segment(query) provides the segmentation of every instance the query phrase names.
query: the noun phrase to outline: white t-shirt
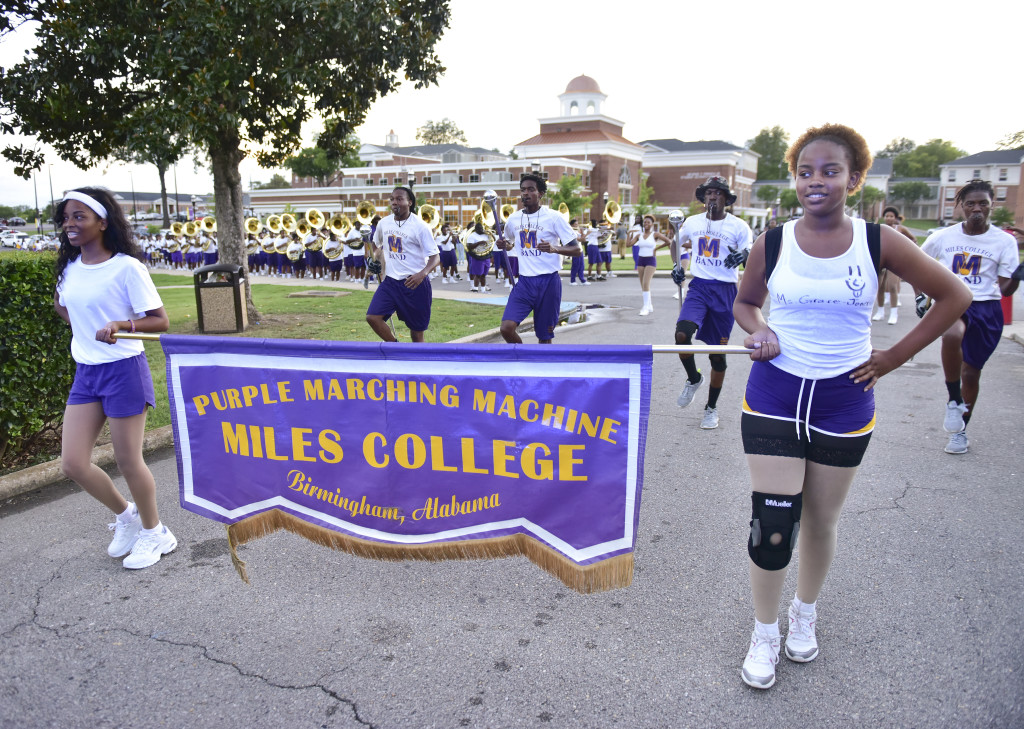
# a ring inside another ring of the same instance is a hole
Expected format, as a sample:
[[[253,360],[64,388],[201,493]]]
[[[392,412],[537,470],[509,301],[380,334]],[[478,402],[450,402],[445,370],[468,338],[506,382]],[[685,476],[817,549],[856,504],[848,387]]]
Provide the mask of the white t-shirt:
[[[1002,295],[998,283],[998,277],[1010,278],[1018,263],[1017,243],[1013,236],[990,224],[986,232],[979,235],[968,235],[963,230],[963,222],[931,234],[921,247],[923,251],[959,276],[972,292],[974,301],[1000,300]]]
[[[599,228],[597,231],[599,238],[605,235],[606,239],[603,243],[599,243],[599,250],[602,252],[610,252],[612,249],[612,242],[614,238],[614,231],[607,229]]]
[[[467,236],[465,244],[466,249],[472,256],[480,256],[480,251],[487,246],[482,245],[486,243],[490,240],[489,235],[472,232]]]
[[[386,275],[390,278],[402,280],[421,271],[430,257],[439,254],[431,229],[416,215],[412,214],[400,223],[395,220],[393,213],[379,221],[374,236],[374,243],[379,248],[383,248],[386,258]]]
[[[163,304],[144,264],[130,256],[119,253],[102,263],[87,265],[81,262],[80,257],[68,263],[57,286],[58,302],[68,310],[72,331],[71,353],[76,363],[92,365],[107,363],[136,356],[144,351],[143,341],[118,339],[113,345],[95,340],[96,332],[109,322],[141,319],[149,311],[160,308]]]
[[[440,234],[435,238],[435,242],[438,246],[439,250],[444,251],[451,251],[455,250],[455,246],[454,237],[449,234]]]
[[[738,272],[736,268],[727,268],[724,263],[732,248],[739,250],[752,248],[753,236],[750,227],[741,219],[727,212],[723,220],[708,220],[706,212],[687,218],[683,224],[680,243],[684,243],[688,240],[691,244],[691,259],[690,272],[696,277],[712,280],[734,283],[738,281]],[[689,252],[680,245],[680,264],[683,254]]]
[[[519,257],[519,270],[521,276],[537,276],[561,271],[562,255],[555,253],[543,252],[537,249],[538,244],[546,240],[550,245],[577,246],[577,234],[563,217],[546,207],[541,207],[535,213],[527,214],[524,209],[518,210],[509,217],[504,229],[504,238],[514,244],[511,254]]]

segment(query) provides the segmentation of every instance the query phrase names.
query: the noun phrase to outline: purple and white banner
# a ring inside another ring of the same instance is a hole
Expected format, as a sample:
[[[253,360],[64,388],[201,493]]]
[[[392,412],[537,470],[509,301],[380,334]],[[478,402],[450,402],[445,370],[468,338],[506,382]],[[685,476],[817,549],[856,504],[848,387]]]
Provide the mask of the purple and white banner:
[[[526,534],[581,567],[633,551],[637,528],[650,397],[652,353],[650,347],[616,347],[382,344],[163,335],[168,387],[178,460],[181,504],[186,509],[229,525],[276,508],[311,524],[361,540],[407,547]]]

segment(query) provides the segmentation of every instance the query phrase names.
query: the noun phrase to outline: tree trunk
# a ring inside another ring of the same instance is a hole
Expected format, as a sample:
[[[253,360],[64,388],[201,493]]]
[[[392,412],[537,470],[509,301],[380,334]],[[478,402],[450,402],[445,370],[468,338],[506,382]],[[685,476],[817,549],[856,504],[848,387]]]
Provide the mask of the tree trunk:
[[[248,322],[252,323],[260,321],[260,316],[252,302],[250,281],[244,243],[244,209],[239,166],[244,156],[240,149],[239,140],[235,133],[221,138],[210,151],[213,172],[217,228],[217,240],[220,262],[242,267],[245,280],[245,294]]]
[[[161,194],[161,204],[163,215],[163,228],[170,228],[170,220],[167,201],[167,195],[165,178],[166,170],[166,165],[158,163],[157,166],[160,182]]]

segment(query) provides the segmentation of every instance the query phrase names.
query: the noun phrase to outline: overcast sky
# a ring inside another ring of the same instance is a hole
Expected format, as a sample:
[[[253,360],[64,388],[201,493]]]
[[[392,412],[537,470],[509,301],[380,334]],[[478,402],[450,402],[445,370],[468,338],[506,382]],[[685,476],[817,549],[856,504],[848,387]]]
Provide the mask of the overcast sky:
[[[593,77],[607,96],[602,112],[625,123],[624,134],[631,141],[675,137],[683,140],[722,139],[742,146],[763,127],[780,125],[794,137],[809,126],[829,121],[845,123],[861,132],[875,151],[896,137],[907,137],[920,144],[936,137],[948,140],[969,153],[993,149],[1004,136],[1024,128],[1024,91],[1019,86],[1024,5],[1020,0],[995,0],[980,5],[869,0],[843,3],[739,1],[684,5],[675,0],[635,0],[620,2],[551,0],[535,5],[512,5],[474,0],[451,0],[451,25],[436,50],[447,69],[437,86],[417,91],[410,84],[376,103],[357,133],[362,141],[381,145],[392,128],[403,145],[415,144],[415,130],[427,120],[453,119],[466,133],[470,145],[505,150],[537,133],[537,119],[559,115],[558,96],[579,73]],[[121,190],[158,191],[156,169],[116,163],[84,171],[52,157],[53,193],[84,184],[99,184]],[[0,204],[33,204],[33,184],[16,177],[9,162],[0,159]],[[183,193],[212,192],[212,175],[188,160],[177,165],[178,190]],[[19,61],[34,39],[25,34],[0,42],[0,67]],[[269,179],[272,173],[247,160],[242,169],[243,185]],[[36,176],[41,204],[49,197],[47,168]]]

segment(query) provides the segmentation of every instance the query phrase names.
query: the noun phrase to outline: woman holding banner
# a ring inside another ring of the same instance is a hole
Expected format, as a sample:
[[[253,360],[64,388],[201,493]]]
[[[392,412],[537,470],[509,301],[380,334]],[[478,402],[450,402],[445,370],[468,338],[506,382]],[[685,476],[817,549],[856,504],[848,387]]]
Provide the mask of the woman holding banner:
[[[752,515],[747,550],[756,624],[741,674],[744,683],[763,690],[774,685],[781,640],[777,616],[788,564],[797,545],[800,556],[796,594],[788,610],[789,627],[784,650],[789,660],[803,664],[817,657],[816,603],[835,554],[837,522],[844,502],[869,441],[875,421],[874,386],[880,378],[900,366],[944,332],[970,304],[970,292],[952,273],[922,253],[915,244],[889,226],[869,226],[844,214],[845,200],[861,186],[873,158],[863,137],[848,127],[831,124],[806,131],[786,153],[804,216],[773,233],[762,234],[753,246],[734,306],[737,323],[750,334],[745,341],[753,360],[743,405],[741,429],[752,484]],[[934,310],[889,350],[872,350],[870,318],[881,266],[891,270],[934,298]],[[772,310],[766,323],[761,308],[770,294]]]
[[[165,332],[170,324],[160,298],[143,263],[128,220],[110,193],[106,189],[86,187],[67,192],[55,211],[54,222],[62,228],[56,271],[55,310],[72,328],[71,353],[78,365],[63,420],[61,470],[117,516],[109,528],[115,533],[107,554],[121,559],[125,568],[134,569],[149,567],[178,546],[174,535],[160,521],[157,509],[155,481],[144,460],[142,446],[148,405],[155,406],[154,390],[142,342],[113,338],[118,331]],[[104,423],[108,421],[115,457],[135,502],[127,503],[105,471],[90,462],[92,451]]]

